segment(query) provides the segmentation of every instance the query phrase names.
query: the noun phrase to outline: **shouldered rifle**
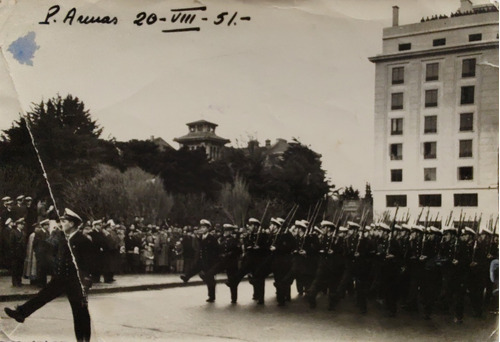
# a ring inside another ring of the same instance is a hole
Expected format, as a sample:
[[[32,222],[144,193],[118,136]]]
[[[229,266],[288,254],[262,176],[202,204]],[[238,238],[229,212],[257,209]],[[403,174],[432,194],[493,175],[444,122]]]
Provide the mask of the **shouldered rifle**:
[[[422,207],[421,211],[418,216],[415,222],[416,225],[418,225],[418,221],[419,222],[422,215],[425,207]]]
[[[307,227],[306,232],[305,232],[301,242],[300,249],[301,250],[302,250],[307,236],[312,232],[312,229],[314,229],[314,223],[318,215],[321,208],[322,200],[320,200],[315,207],[311,218],[310,219],[309,223],[309,227]]]
[[[398,205],[395,212],[393,220],[391,226],[389,238],[388,243],[385,254],[388,255],[390,250],[392,240],[393,236],[394,227],[396,223],[396,220],[399,208],[399,205]]]
[[[358,253],[359,249],[360,243],[363,237],[363,234],[365,230],[366,219],[368,215],[369,209],[365,212],[365,208],[364,207],[363,212],[360,222],[360,232],[357,243],[355,251],[355,255]]]
[[[294,204],[288,213],[279,229],[274,238],[271,246],[274,246],[276,242],[279,235],[281,234],[282,230],[287,231],[288,227],[292,221],[299,206],[300,205]]]
[[[254,245],[254,249],[256,247],[258,247],[258,241],[262,230],[263,222],[264,219],[266,215],[270,202],[270,200],[269,199],[266,205],[265,210],[260,221],[259,229],[258,229]]]

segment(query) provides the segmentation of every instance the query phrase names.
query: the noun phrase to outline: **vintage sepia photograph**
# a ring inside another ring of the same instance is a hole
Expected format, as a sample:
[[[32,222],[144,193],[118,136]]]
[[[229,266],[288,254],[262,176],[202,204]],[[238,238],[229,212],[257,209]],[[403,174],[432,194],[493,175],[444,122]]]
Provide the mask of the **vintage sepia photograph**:
[[[0,341],[370,341],[498,341],[499,214],[499,3],[495,0],[79,0],[60,1],[0,0]]]

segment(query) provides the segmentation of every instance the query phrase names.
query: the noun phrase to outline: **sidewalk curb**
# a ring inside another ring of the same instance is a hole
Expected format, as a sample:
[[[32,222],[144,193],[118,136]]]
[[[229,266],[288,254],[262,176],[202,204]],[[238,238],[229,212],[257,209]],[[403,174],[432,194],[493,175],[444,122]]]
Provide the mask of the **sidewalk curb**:
[[[152,284],[148,284],[128,286],[122,286],[106,288],[101,288],[91,289],[89,294],[90,296],[94,295],[110,293],[129,292],[155,290],[183,287],[188,287],[204,285],[204,282],[200,280],[196,281],[191,281],[187,283],[179,282],[166,283]],[[33,293],[19,294],[4,295],[0,295],[0,302],[19,301],[30,299],[34,297],[38,292]],[[216,280],[216,283],[223,283],[228,280],[224,278]]]

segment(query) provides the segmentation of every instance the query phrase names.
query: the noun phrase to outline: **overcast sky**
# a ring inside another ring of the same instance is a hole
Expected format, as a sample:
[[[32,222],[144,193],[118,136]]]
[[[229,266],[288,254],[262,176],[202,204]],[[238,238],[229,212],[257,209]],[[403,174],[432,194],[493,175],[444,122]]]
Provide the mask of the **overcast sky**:
[[[351,184],[364,192],[364,184],[371,181],[373,160],[374,65],[367,58],[381,52],[383,27],[391,26],[393,5],[400,6],[400,25],[419,22],[422,16],[449,14],[460,6],[460,0],[397,0],[231,1],[115,1],[61,2],[55,23],[40,25],[54,1],[3,0],[0,4],[0,45],[3,56],[0,60],[0,129],[8,129],[21,110],[28,111],[32,103],[55,96],[71,94],[79,97],[104,129],[103,138],[115,137],[119,140],[146,139],[152,136],[161,137],[177,148],[172,139],[187,134],[186,122],[204,119],[218,123],[217,134],[230,140],[233,146],[244,146],[250,138],[257,138],[263,145],[265,139],[297,139],[323,155],[323,166],[332,182],[339,187]],[[35,42],[39,47],[32,60],[33,66],[19,63],[8,49],[12,42],[35,31]],[[62,24],[64,17],[75,6],[77,15],[118,17],[118,25],[100,25]],[[171,9],[205,6],[206,12],[199,12],[190,26],[170,23]],[[138,12],[144,12],[168,19],[149,25],[136,26],[132,24]],[[199,32],[165,33],[161,30],[198,26]],[[236,18],[251,16],[251,21],[235,20],[236,25],[227,26],[230,16],[237,11]],[[213,25],[218,13],[230,12],[222,25]]]

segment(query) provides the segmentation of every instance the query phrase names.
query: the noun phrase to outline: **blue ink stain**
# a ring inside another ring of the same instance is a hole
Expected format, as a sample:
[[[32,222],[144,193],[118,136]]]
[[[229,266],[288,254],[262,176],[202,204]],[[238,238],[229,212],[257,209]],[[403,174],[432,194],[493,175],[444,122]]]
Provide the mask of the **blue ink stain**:
[[[39,49],[35,42],[35,32],[30,32],[23,37],[19,38],[10,44],[8,51],[12,53],[14,58],[21,64],[25,64],[28,65],[33,66],[32,58],[34,58],[34,54],[37,49]]]

